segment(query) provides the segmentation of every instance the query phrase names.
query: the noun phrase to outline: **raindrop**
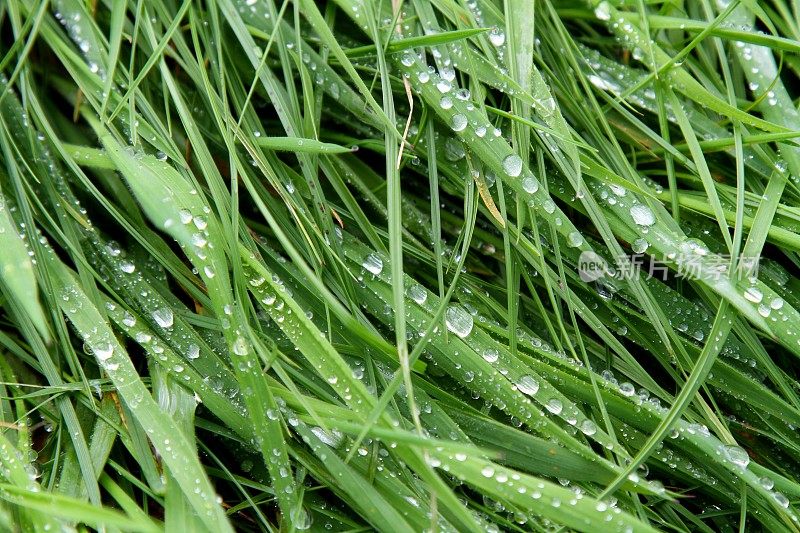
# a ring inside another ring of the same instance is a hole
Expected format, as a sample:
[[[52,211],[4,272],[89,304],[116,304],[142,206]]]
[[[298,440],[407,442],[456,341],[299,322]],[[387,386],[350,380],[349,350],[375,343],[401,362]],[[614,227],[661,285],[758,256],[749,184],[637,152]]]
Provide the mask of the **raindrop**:
[[[234,354],[241,356],[247,355],[248,351],[248,346],[246,340],[240,335],[234,342],[232,347]]]
[[[455,334],[460,338],[464,338],[468,336],[472,330],[473,326],[473,317],[462,308],[457,306],[449,306],[445,313],[445,322],[448,330]]]
[[[772,496],[776,503],[783,508],[788,508],[789,506],[789,501],[787,497],[781,493],[779,492],[773,492]]]
[[[120,255],[121,251],[117,243],[113,242],[111,242],[107,244],[106,249],[108,252],[112,257],[116,257]],[[2,211],[2,205],[0,205],[0,211]]]
[[[363,260],[362,267],[374,275],[378,275],[382,272],[383,268],[383,261],[376,253],[371,253]]]
[[[530,194],[533,194],[537,192],[539,188],[539,184],[537,179],[532,176],[526,176],[522,181],[522,186],[525,191]]]
[[[344,437],[338,430],[332,429],[329,432],[319,427],[314,427],[310,429],[320,441],[330,447],[337,448],[342,444]]]
[[[744,297],[749,301],[757,304],[761,302],[763,298],[763,294],[759,288],[755,287],[748,287],[744,292]]]
[[[187,354],[187,358],[191,360],[194,360],[200,357],[200,349],[198,345],[196,344],[190,344],[188,347]]]
[[[563,406],[562,402],[558,398],[553,398],[547,401],[545,406],[547,410],[553,414],[558,415],[562,412]]]
[[[610,20],[611,16],[611,6],[606,0],[598,4],[594,11],[595,15],[599,20],[606,21]]]
[[[489,39],[492,45],[496,47],[502,46],[505,42],[505,34],[502,30],[495,26],[489,33]]]
[[[635,204],[630,209],[630,213],[635,223],[641,226],[652,226],[655,222],[655,216],[649,207],[643,204]]]
[[[503,159],[502,166],[507,175],[513,177],[517,177],[522,173],[523,162],[520,156],[516,154],[510,154]]]
[[[643,253],[648,249],[649,245],[648,241],[642,238],[638,238],[632,242],[632,249],[635,253],[639,254]]]
[[[105,361],[109,359],[113,354],[113,346],[109,343],[105,343],[107,344],[91,347],[94,353],[100,361]]]
[[[452,84],[448,81],[444,79],[440,79],[437,83],[436,86],[439,91],[444,94],[450,91],[452,87]]]
[[[447,139],[445,143],[445,156],[447,160],[453,162],[458,161],[464,158],[466,154],[464,146],[462,142],[457,138],[452,137]]]
[[[457,114],[452,117],[451,124],[452,130],[458,132],[463,131],[466,127],[468,122],[466,116],[462,114]]]
[[[311,528],[312,523],[312,519],[311,515],[305,508],[301,507],[297,507],[290,511],[291,517],[291,523],[293,528],[297,530],[307,530]]]
[[[517,381],[516,386],[519,391],[524,394],[531,396],[535,395],[539,389],[539,382],[529,375],[524,375]]]
[[[489,348],[483,352],[483,359],[489,363],[493,363],[497,361],[499,357],[499,353],[497,349]]]
[[[592,420],[588,419],[584,419],[580,424],[580,428],[581,432],[588,436],[594,435],[597,431],[597,426]]]
[[[156,323],[161,327],[166,329],[172,327],[173,323],[173,311],[169,308],[161,308],[152,312],[152,316]]]
[[[552,115],[556,108],[556,100],[552,97],[548,97],[541,100],[535,100],[539,113],[545,117],[548,117]]]
[[[407,290],[407,295],[415,302],[420,305],[424,304],[427,298],[427,290],[423,286],[418,284],[415,284],[410,286]]]
[[[746,468],[750,461],[749,455],[742,447],[735,445],[722,445],[722,452],[729,461],[742,468]]]

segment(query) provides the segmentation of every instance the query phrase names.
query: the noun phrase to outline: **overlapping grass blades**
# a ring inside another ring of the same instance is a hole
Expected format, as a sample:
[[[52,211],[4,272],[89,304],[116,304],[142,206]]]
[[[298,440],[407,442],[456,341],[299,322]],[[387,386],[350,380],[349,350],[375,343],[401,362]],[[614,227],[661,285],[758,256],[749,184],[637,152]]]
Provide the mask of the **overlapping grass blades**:
[[[800,352],[798,135],[796,18],[786,2],[527,2],[250,0],[105,2],[9,0],[1,4],[0,179],[0,528],[37,531],[81,525],[110,530],[552,530],[800,530],[797,515],[800,406],[795,361]],[[589,281],[578,267],[590,257],[603,274]],[[663,277],[635,268],[642,258],[658,261]]]

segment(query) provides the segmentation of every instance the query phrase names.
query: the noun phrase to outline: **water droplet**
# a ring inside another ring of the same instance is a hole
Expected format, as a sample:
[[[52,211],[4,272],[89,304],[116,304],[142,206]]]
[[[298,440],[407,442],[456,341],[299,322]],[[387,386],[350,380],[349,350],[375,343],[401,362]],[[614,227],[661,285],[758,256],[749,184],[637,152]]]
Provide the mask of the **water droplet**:
[[[466,127],[468,123],[466,116],[462,114],[457,114],[452,117],[451,124],[452,130],[458,132],[463,131]]]
[[[104,344],[92,346],[92,350],[96,356],[100,361],[105,361],[109,359],[113,354],[114,349],[111,343],[106,343]]]
[[[736,445],[722,445],[722,451],[725,457],[734,464],[742,468],[746,468],[750,461],[748,453],[741,447]]]
[[[457,306],[449,306],[445,313],[445,322],[448,330],[455,334],[460,338],[464,338],[468,336],[472,330],[473,326],[473,317],[462,308]]]
[[[462,89],[458,89],[455,93],[456,98],[462,101],[465,101],[469,99],[471,94],[469,90],[464,88],[460,88]]]
[[[611,16],[611,6],[606,0],[598,4],[594,11],[595,15],[599,20],[606,21],[610,20]]]
[[[585,434],[586,436],[590,436],[594,435],[597,431],[597,427],[595,423],[589,419],[585,419],[580,423],[580,428],[581,432]]]
[[[444,94],[450,91],[452,87],[452,85],[449,81],[444,79],[440,79],[437,83],[436,86],[439,91]]]
[[[499,353],[497,349],[489,348],[483,352],[483,359],[489,363],[493,363],[497,361],[499,357]]]
[[[321,442],[333,448],[338,448],[342,444],[344,437],[342,433],[334,429],[327,431],[319,427],[313,427],[311,430]]]
[[[174,319],[172,310],[169,308],[161,308],[152,312],[152,317],[157,324],[161,327],[166,329],[172,327]]]
[[[311,528],[312,522],[312,516],[304,507],[297,507],[290,510],[291,518],[291,524],[294,529],[303,531]]]
[[[517,381],[516,386],[518,391],[524,394],[531,396],[535,395],[539,389],[539,385],[538,381],[529,375],[524,375]]]
[[[505,42],[505,33],[501,29],[497,27],[493,27],[489,34],[489,39],[492,45],[496,47],[502,46]]]
[[[779,492],[773,492],[772,496],[776,503],[783,508],[788,508],[789,506],[789,501],[787,497],[781,493]]]
[[[550,96],[543,99],[538,99],[534,101],[538,112],[544,117],[548,117],[552,115],[555,111],[556,107],[556,102],[554,98]]]
[[[545,406],[548,411],[555,415],[559,415],[562,412],[563,406],[562,402],[558,398],[553,398],[547,401]]]
[[[510,154],[503,159],[502,166],[506,174],[512,177],[516,177],[520,175],[522,171],[523,162],[520,156],[516,154]]]
[[[632,242],[632,249],[635,253],[639,254],[643,253],[648,249],[649,245],[648,241],[642,238],[638,238]]]
[[[763,298],[763,294],[761,290],[756,287],[747,287],[744,292],[744,297],[749,301],[757,304],[761,302]]]
[[[188,347],[187,354],[187,358],[191,360],[194,360],[200,357],[200,347],[196,344],[190,344]]]
[[[655,222],[655,216],[649,207],[643,204],[635,204],[630,209],[630,213],[635,224],[642,226],[652,226]]]
[[[537,179],[532,176],[526,176],[522,181],[522,186],[525,191],[530,194],[533,194],[537,192],[539,188],[539,184]]]
[[[382,272],[383,268],[383,261],[376,253],[371,253],[363,260],[362,267],[374,275],[378,275]]]
[[[232,348],[234,354],[241,356],[247,355],[248,351],[248,346],[246,340],[242,336],[238,336],[234,342]]]
[[[445,156],[447,160],[453,162],[461,160],[465,157],[466,153],[463,143],[457,138],[452,137],[447,139],[445,143]]]
[[[616,196],[620,197],[624,197],[627,193],[627,189],[619,185],[615,184],[610,184],[609,186],[611,190]]]
[[[424,304],[427,298],[427,290],[423,286],[418,284],[415,284],[410,286],[407,290],[407,295],[415,302],[420,305]]]

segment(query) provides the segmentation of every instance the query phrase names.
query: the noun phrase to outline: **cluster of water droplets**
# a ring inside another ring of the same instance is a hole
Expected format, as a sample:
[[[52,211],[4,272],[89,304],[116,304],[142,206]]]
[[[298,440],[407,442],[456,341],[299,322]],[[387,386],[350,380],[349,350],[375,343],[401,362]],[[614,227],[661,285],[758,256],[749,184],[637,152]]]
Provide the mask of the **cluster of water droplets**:
[[[62,0],[58,0],[54,2],[55,9],[54,16],[65,28],[70,38],[75,44],[83,55],[87,60],[87,64],[91,72],[98,75],[101,79],[105,79],[106,74],[102,66],[98,63],[101,52],[100,47],[96,46],[91,25],[84,20],[84,14],[78,9],[70,3]]]

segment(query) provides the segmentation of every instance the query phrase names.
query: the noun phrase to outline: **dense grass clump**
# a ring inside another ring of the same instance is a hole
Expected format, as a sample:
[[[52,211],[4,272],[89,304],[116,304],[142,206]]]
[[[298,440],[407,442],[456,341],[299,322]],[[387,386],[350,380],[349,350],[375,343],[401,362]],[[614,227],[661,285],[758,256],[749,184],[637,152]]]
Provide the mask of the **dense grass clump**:
[[[141,0],[0,0],[0,531],[563,531],[799,531],[800,493],[800,276],[800,118],[797,107],[800,67],[800,4],[790,0],[590,1],[520,0]]]

